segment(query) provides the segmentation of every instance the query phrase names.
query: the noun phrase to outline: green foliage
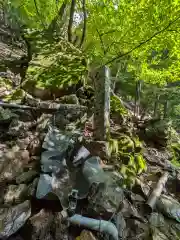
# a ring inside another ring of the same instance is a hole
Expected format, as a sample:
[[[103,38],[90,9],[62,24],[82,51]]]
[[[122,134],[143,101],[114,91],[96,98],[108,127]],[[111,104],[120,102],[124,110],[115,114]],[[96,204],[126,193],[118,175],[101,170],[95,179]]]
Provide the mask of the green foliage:
[[[128,115],[128,111],[127,110],[122,104],[119,98],[115,96],[111,96],[110,105],[111,103],[111,113],[116,113],[120,115]]]
[[[12,92],[12,93],[3,98],[4,101],[9,102],[13,102],[20,101],[21,103],[21,101],[25,95],[25,92],[21,89],[17,88],[19,89],[17,89],[13,91]]]
[[[169,149],[170,153],[171,151],[172,157],[171,163],[177,167],[180,167],[180,143],[174,143],[170,145]]]
[[[84,57],[81,51],[76,48],[65,40],[62,40],[57,43],[50,43],[46,41],[42,44],[41,42],[41,50],[33,58],[29,65],[26,75],[26,81],[32,81],[36,82],[36,86],[42,88],[54,88],[56,87],[61,88],[65,88],[73,85],[84,79],[86,72],[86,68],[83,64]]]
[[[147,169],[146,162],[143,158],[141,151],[142,151],[142,144],[138,138],[139,137],[135,137],[131,139],[130,137],[124,134],[117,139],[110,139],[109,142],[109,150],[112,157],[116,157],[121,164],[120,171],[120,172],[123,176],[124,180],[124,187],[126,187],[131,188],[135,182],[136,176],[140,174]]]
[[[118,144],[118,140],[117,139],[113,139],[111,137],[108,141],[108,150],[110,155],[116,154],[114,155],[118,154],[119,148]]]
[[[57,13],[63,1],[59,1],[49,0],[50,1],[42,0],[31,0],[33,1],[25,0],[11,0],[7,1],[7,0],[5,2],[7,5],[9,12],[11,18],[18,22],[22,25],[26,25],[29,28],[43,29],[47,27]]]
[[[0,87],[6,87],[6,89],[11,89],[12,85],[12,84],[11,80],[6,78],[0,77]]]

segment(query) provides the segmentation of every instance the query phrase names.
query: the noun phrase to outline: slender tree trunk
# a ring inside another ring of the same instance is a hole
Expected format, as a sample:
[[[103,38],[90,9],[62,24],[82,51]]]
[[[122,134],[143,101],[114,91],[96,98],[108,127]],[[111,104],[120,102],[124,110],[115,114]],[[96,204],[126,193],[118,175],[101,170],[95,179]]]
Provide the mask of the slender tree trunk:
[[[82,0],[82,3],[83,7],[82,5],[83,10],[84,20],[83,29],[81,41],[80,44],[80,46],[81,48],[85,39],[86,31],[87,18],[86,9],[86,0]]]
[[[156,97],[154,105],[154,109],[153,116],[156,117],[157,115],[158,106],[159,102],[159,98],[160,98],[159,94],[157,94]]]
[[[34,0],[34,4],[36,9],[36,11],[40,19],[42,25],[45,30],[45,25],[43,21],[42,22],[42,17],[40,13],[39,12],[36,0]]]
[[[76,0],[72,0],[71,4],[70,15],[68,27],[68,41],[71,42],[72,42],[72,33],[73,21],[75,9],[76,4]]]
[[[141,87],[142,83],[141,85],[142,82],[140,80],[136,82],[136,87],[135,100],[135,104],[134,115],[137,116],[135,115],[139,116],[140,106],[140,99]]]
[[[164,117],[163,115],[164,119],[167,117],[168,113],[168,101],[167,99],[164,103]]]
[[[59,9],[58,13],[54,18],[50,24],[46,32],[47,33],[53,33],[54,29],[55,30],[58,19],[62,20],[62,19],[64,15],[67,4],[67,0],[65,0],[62,4],[60,8]]]

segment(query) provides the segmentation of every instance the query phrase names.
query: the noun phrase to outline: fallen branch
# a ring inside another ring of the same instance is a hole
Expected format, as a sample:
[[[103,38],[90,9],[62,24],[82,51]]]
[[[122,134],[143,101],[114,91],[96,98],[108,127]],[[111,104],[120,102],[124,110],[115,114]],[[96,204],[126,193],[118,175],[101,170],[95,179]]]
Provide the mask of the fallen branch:
[[[149,197],[147,202],[146,205],[146,210],[148,214],[150,212],[151,213],[155,206],[157,201],[160,196],[167,181],[169,176],[169,173],[167,172],[165,172],[161,177],[158,182],[156,186],[153,190]]]
[[[85,106],[73,104],[56,104],[56,105],[54,108],[53,106],[49,108],[47,107],[37,106],[39,107],[31,107],[31,106],[15,104],[7,103],[0,102],[0,107],[9,108],[13,108],[27,110],[34,110],[48,113],[52,113],[57,111],[60,110],[70,110],[74,109],[85,110],[87,109]]]

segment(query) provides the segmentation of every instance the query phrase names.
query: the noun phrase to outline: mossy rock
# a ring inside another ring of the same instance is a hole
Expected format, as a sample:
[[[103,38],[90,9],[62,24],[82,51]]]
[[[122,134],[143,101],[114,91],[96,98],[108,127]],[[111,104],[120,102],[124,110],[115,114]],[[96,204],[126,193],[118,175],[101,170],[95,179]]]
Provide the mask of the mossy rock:
[[[18,89],[14,90],[10,95],[8,95],[2,99],[5,101],[9,101],[18,103],[22,101],[22,100],[25,96],[26,94],[24,90],[22,89]]]
[[[74,46],[63,39],[62,39],[57,43],[53,43],[43,42],[41,48],[37,54],[33,58],[29,64],[26,74],[26,82],[24,85],[27,89],[29,86],[31,91],[36,90],[47,90],[52,91],[68,89],[82,81],[85,76],[87,72],[86,66],[84,66],[84,60],[85,58],[80,50],[74,47]],[[63,91],[61,95],[58,97],[63,96]]]
[[[164,120],[160,120],[148,125],[145,130],[145,134],[147,139],[155,143],[160,146],[166,147],[171,139],[171,129],[172,125],[171,121]]]
[[[76,95],[77,94],[73,94],[69,95],[66,95],[62,97],[59,99],[61,103],[68,104],[79,104],[79,101]]]
[[[169,145],[168,148],[168,149],[172,155],[171,163],[177,167],[180,167],[180,144],[178,143],[173,143]]]
[[[12,89],[12,81],[9,79],[4,77],[0,77],[0,87],[5,87],[8,89],[6,90],[11,89]]]
[[[0,120],[1,122],[5,121],[3,122],[10,121],[14,118],[18,118],[19,117],[15,114],[10,111],[12,110],[6,109],[2,109],[4,108],[0,107]]]

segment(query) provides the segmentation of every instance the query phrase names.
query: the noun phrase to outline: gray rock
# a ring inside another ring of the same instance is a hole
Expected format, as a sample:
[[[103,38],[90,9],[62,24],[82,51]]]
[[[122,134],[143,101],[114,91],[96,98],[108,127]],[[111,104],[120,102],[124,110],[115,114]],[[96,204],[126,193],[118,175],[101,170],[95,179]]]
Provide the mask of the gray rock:
[[[52,177],[47,174],[41,174],[40,177],[37,188],[36,193],[36,198],[41,199],[46,199],[50,200],[59,198],[60,201],[62,206],[66,208],[68,207],[68,201],[67,203],[68,195],[71,191],[72,188],[71,183],[68,172],[66,169],[65,171],[61,172],[59,177],[58,178],[55,176]]]
[[[45,198],[47,195],[53,191],[52,186],[52,180],[53,178],[47,174],[41,174],[39,180],[36,193],[36,197],[39,199]]]
[[[169,196],[163,195],[162,195],[157,203],[157,206],[160,211],[165,215],[168,217],[169,217],[176,220],[176,221],[180,223],[180,203],[173,198]]]
[[[74,141],[70,139],[72,138],[72,133],[64,132],[61,131],[61,132],[56,128],[50,128],[44,140],[42,147],[47,150],[57,150],[63,153],[64,152],[68,149],[69,145],[71,145],[75,142]]]
[[[178,223],[174,220],[170,220],[169,218],[165,218],[162,214],[158,213],[152,213],[149,219],[149,225],[151,229],[151,233],[154,240],[162,240],[160,239],[167,240],[179,240],[180,234],[180,224]]]
[[[19,185],[9,185],[6,192],[4,196],[4,203],[7,204],[13,204],[17,203],[16,204],[24,201],[27,195],[27,186],[25,184],[21,184]]]
[[[29,152],[25,150],[23,151],[16,151],[12,149],[12,150],[9,151],[2,162],[2,166],[0,163],[0,170],[1,172],[0,177],[1,181],[12,182],[10,181],[15,181],[16,177],[20,175],[23,171],[24,167],[28,164],[29,160]],[[5,160],[6,158],[6,162]]]
[[[120,239],[124,239],[126,236],[125,231],[126,227],[126,223],[122,214],[120,212],[116,215],[118,216],[115,216],[115,220],[116,226],[118,230],[118,234]]]
[[[28,200],[24,202],[15,206],[16,207],[6,208],[0,209],[0,239],[6,239],[10,236],[18,231],[25,223],[30,216],[31,215],[31,211],[30,200],[29,202]]]
[[[21,175],[16,178],[16,183],[19,184],[24,183],[28,183],[32,181],[38,174],[39,173],[33,170],[30,171],[26,172],[25,172],[21,174]]]
[[[49,212],[43,209],[40,212],[30,218],[29,221],[31,225],[32,229],[32,233],[31,239],[33,240],[37,240],[37,239],[41,240],[48,239],[54,239],[51,236],[50,232],[51,230],[51,226],[53,222],[53,216],[52,212]]]
[[[41,164],[42,164],[41,168],[43,172],[48,173],[58,173],[65,164],[65,162],[64,160],[65,154],[60,152],[61,151],[46,151],[42,153],[41,158]]]

